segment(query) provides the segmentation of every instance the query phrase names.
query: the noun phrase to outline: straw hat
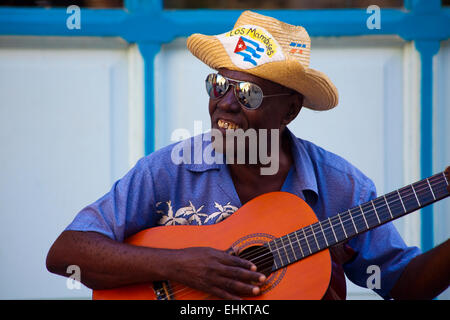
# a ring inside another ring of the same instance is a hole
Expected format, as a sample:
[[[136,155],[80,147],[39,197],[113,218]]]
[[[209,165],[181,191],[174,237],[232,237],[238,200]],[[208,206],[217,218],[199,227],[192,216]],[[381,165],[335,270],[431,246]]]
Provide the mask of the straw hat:
[[[303,105],[308,108],[315,110],[328,110],[338,105],[338,93],[336,88],[326,75],[309,67],[310,53],[310,38],[304,27],[287,24],[273,18],[249,11],[244,11],[237,20],[233,30],[216,36],[210,36],[199,34],[193,34],[187,40],[187,47],[196,57],[215,70],[222,68],[244,72],[277,83],[301,93],[305,97]]]

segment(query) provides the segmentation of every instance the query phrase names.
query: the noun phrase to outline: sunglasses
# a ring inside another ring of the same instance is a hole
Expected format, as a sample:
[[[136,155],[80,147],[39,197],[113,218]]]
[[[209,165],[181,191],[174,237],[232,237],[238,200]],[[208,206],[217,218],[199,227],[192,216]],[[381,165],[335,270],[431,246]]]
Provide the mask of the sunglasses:
[[[218,99],[224,96],[227,92],[231,84],[234,88],[234,93],[237,100],[245,109],[255,110],[261,105],[263,98],[290,95],[293,93],[284,93],[268,95],[264,95],[262,89],[257,85],[253,83],[244,81],[240,81],[227,78],[219,74],[213,73],[208,75],[205,81],[207,93],[213,99]]]

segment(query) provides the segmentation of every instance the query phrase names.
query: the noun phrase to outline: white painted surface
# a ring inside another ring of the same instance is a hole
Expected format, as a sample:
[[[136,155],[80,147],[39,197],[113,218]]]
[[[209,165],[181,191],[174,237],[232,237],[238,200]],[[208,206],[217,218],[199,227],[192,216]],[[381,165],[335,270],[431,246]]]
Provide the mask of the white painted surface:
[[[110,189],[113,182],[128,170],[132,156],[136,157],[140,152],[129,143],[130,132],[136,137],[143,128],[129,122],[129,108],[135,110],[142,109],[142,99],[130,104],[129,93],[139,97],[138,77],[130,84],[128,72],[134,61],[139,64],[138,51],[119,40],[38,38],[1,37],[0,42],[0,95],[2,99],[0,110],[0,144],[2,148],[0,158],[0,260],[2,264],[0,275],[0,299],[80,298],[90,298],[90,289],[70,290],[66,288],[66,279],[49,273],[45,266],[46,255],[52,243],[81,208],[100,197]]]

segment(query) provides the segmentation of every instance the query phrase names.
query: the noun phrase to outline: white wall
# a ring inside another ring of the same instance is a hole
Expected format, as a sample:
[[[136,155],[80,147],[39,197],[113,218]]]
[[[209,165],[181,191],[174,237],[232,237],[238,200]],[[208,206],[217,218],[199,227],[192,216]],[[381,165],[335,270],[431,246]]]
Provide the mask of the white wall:
[[[0,159],[0,299],[73,298],[89,298],[91,293],[89,289],[67,290],[65,278],[51,274],[46,270],[45,260],[48,250],[53,242],[81,208],[97,199],[110,189],[113,182],[125,173],[138,156],[143,155],[142,119],[136,119],[142,109],[142,90],[138,87],[142,80],[142,65],[137,49],[118,40],[63,38],[0,37],[0,144],[1,148]],[[130,70],[137,70],[133,75],[129,77]],[[130,142],[132,136],[137,145]]]

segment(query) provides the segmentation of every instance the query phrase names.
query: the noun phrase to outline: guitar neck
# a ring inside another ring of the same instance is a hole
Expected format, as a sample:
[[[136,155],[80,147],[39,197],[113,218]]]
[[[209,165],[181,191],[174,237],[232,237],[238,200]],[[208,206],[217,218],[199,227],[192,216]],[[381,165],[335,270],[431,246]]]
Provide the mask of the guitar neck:
[[[267,243],[268,248],[272,251],[274,259],[274,271],[315,253],[345,241],[357,235],[417,210],[449,196],[447,189],[449,182],[443,172],[437,174],[352,208],[346,211],[283,236]]]

